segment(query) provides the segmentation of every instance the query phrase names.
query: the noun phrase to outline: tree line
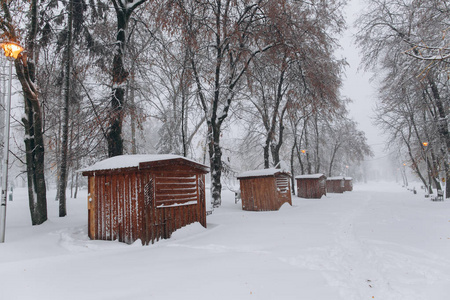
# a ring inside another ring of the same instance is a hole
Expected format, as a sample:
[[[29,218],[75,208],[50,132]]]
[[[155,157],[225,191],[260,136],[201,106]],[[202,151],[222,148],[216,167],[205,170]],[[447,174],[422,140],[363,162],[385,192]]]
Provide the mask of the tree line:
[[[32,224],[41,224],[47,219],[46,192],[49,182],[56,182],[61,217],[66,215],[66,194],[67,182],[77,177],[75,170],[103,158],[125,154],[148,153],[174,153],[200,160],[210,165],[212,204],[220,206],[223,178],[239,169],[276,166],[282,160],[290,162],[293,174],[322,172],[331,175],[343,173],[348,165],[356,166],[372,153],[364,135],[349,116],[346,106],[349,100],[339,95],[346,61],[335,56],[339,36],[345,28],[343,13],[346,0],[314,1],[275,0],[227,0],[79,0],[17,1],[1,0],[1,38],[19,42],[27,49],[15,62],[15,70],[22,87],[24,115],[20,121],[24,136],[24,146],[18,154],[26,168]]]
[[[433,187],[442,192],[442,183],[449,180],[450,171],[448,161],[450,138],[448,126],[449,100],[449,79],[448,66],[450,62],[449,32],[450,28],[450,4],[446,1],[425,0],[391,1],[376,0],[370,2],[368,9],[359,19],[359,32],[356,38],[363,53],[365,67],[373,70],[381,83],[379,90],[379,102],[377,108],[377,123],[390,137],[389,146],[396,155],[398,168],[410,167],[431,194]],[[446,195],[450,198],[450,185],[446,184]]]

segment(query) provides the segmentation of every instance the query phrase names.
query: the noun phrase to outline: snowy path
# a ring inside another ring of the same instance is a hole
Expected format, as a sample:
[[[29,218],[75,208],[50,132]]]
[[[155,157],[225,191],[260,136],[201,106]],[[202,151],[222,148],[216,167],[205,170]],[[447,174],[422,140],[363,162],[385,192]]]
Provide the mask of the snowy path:
[[[195,224],[174,233],[173,237],[144,248],[138,242],[130,246],[115,242],[91,241],[86,237],[86,209],[85,198],[69,201],[69,218],[57,219],[57,203],[49,202],[50,220],[42,226],[30,227],[26,199],[18,190],[14,202],[8,202],[7,242],[0,245],[0,300],[23,299],[271,299],[323,299],[442,300],[449,299],[450,291],[450,201],[430,202],[421,195],[415,195],[394,184],[355,185],[355,191],[342,194],[331,194],[319,200],[293,199],[293,206],[284,205],[278,212],[243,212],[239,204],[235,205],[232,193],[224,192],[224,205],[208,217],[208,230]]]

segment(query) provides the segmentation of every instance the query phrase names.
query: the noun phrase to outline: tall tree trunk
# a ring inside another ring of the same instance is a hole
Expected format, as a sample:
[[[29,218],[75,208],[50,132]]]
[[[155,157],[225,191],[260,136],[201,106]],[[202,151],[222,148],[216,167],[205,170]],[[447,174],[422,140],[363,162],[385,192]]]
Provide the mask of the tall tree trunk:
[[[44,223],[47,219],[47,210],[46,187],[44,169],[44,154],[45,150],[44,146],[42,114],[39,101],[35,75],[36,62],[35,51],[35,42],[37,34],[38,16],[37,0],[30,1],[30,10],[29,14],[30,18],[26,39],[26,47],[27,51],[22,54],[22,56],[15,60],[16,74],[21,84],[24,95],[25,106],[25,114],[22,120],[24,125],[25,133],[25,145],[27,169],[28,189],[29,202],[32,224],[37,225]],[[9,10],[8,3],[5,1],[1,3],[4,14],[4,19],[10,24],[12,24],[12,19]],[[17,40],[17,36],[11,25],[9,34],[11,38]]]
[[[408,187],[408,182],[406,173],[405,168],[406,167],[402,167],[402,168],[401,172],[404,186]]]
[[[410,125],[408,129],[409,129],[408,138],[405,137],[403,133],[401,133],[402,138],[406,145],[408,150],[408,154],[411,160],[413,169],[414,170],[416,171],[417,175],[425,186],[427,186],[426,180],[421,173],[417,163],[414,155],[413,154],[412,149],[410,144],[410,140],[412,133],[412,125]]]
[[[210,162],[211,172],[211,189],[212,203],[213,207],[219,207],[221,204],[221,192],[222,186],[221,182],[222,162],[222,151],[220,145],[220,126],[217,124],[208,124],[208,137]]]
[[[307,174],[311,174],[312,172],[312,166],[310,160],[310,150],[308,134],[307,123],[309,119],[310,118],[306,118],[304,122],[304,126],[305,132],[304,136],[306,152],[305,153],[306,159],[306,163],[307,171],[306,169]]]
[[[314,118],[314,125],[316,137],[315,146],[315,154],[316,158],[315,169],[315,173],[319,173],[320,171],[321,166],[320,155],[320,143],[319,139],[320,137],[320,133],[318,125],[318,114],[316,114]]]
[[[339,150],[340,146],[339,144],[335,144],[333,150],[332,155],[330,160],[328,176],[331,177],[332,175],[332,170],[337,151]]]
[[[113,4],[116,13],[117,21],[116,47],[113,59],[112,81],[113,85],[110,112],[110,117],[109,126],[107,134],[108,152],[109,157],[120,155],[124,154],[124,149],[122,133],[122,129],[124,114],[125,95],[126,89],[126,83],[129,73],[126,71],[124,63],[126,44],[126,34],[129,20],[132,13],[139,5],[143,4],[146,0],[125,1],[117,0],[110,0]]]
[[[283,122],[283,116],[287,106],[284,107],[280,117],[279,114],[279,110],[284,94],[283,87],[284,81],[284,77],[286,70],[285,66],[282,70],[277,84],[277,88],[274,96],[275,100],[271,118],[270,125],[267,135],[266,142],[267,147],[270,143],[270,148],[272,155],[273,164],[276,165],[279,163],[280,159],[279,155],[279,151],[283,142],[283,129],[284,131]],[[277,122],[279,123],[279,136],[277,145],[274,143],[275,141]]]
[[[73,1],[68,2],[69,8],[68,6],[67,42],[65,54],[65,61],[64,98],[62,128],[61,158],[60,173],[58,186],[59,202],[59,217],[63,217],[67,215],[66,202],[66,194],[68,171],[68,159],[69,125],[69,110],[71,91],[71,71],[72,49],[72,33]]]
[[[76,172],[75,175],[75,191],[73,196],[76,200],[77,196],[79,183],[79,172]],[[80,145],[80,126],[77,126],[76,143],[76,145]],[[76,165],[75,169],[78,170],[80,166],[80,156],[78,155],[76,155]]]
[[[186,139],[187,131],[187,120],[186,93],[185,88],[183,83],[181,84],[183,84],[181,96],[181,123],[182,151],[182,155],[187,158],[187,145],[187,137]]]
[[[294,162],[295,150],[297,147],[297,137],[295,133],[294,134],[294,143],[291,149],[290,161],[291,173],[291,180],[292,194],[296,195],[295,194],[295,175]]]
[[[264,168],[266,169],[270,168],[270,138],[266,138],[265,144],[263,148]]]
[[[131,153],[133,154],[137,154],[136,137],[136,113],[137,113],[135,105],[135,79],[134,72],[132,72],[130,77],[129,90],[129,98],[132,110],[130,115],[131,131]]]
[[[431,74],[428,74],[428,81],[430,85],[432,92],[435,104],[438,110],[437,125],[441,140],[446,147],[441,147],[441,151],[444,158],[443,161],[447,185],[446,183],[446,198],[450,198],[450,184],[448,184],[450,177],[450,168],[448,162],[448,155],[450,152],[450,134],[448,128],[448,121],[445,109],[439,91],[433,78]]]
[[[124,62],[124,55],[126,39],[126,32],[129,15],[121,10],[116,10],[117,19],[118,23],[117,24],[116,47],[113,62],[113,85],[110,112],[110,120],[107,137],[108,147],[108,156],[111,157],[124,154],[123,147],[122,128],[124,112],[123,110],[124,106],[125,87],[124,85],[128,77],[128,73],[125,69]]]
[[[304,165],[301,155],[302,153],[300,148],[301,146],[301,142],[305,133],[306,128],[304,127],[303,126],[302,133],[302,134],[299,140],[300,141],[297,145],[296,149],[297,151],[297,155],[299,162],[301,170],[301,175],[303,175],[305,174]],[[304,148],[303,150],[305,150]]]
[[[25,129],[25,145],[27,169],[28,191],[30,210],[32,222],[33,225],[37,225],[41,224],[47,220],[47,210],[46,187],[45,176],[44,172],[45,168],[44,163],[44,141],[42,131],[42,117],[40,109],[40,104],[38,99],[25,98],[25,113],[26,119],[22,119]],[[20,79],[22,75],[18,75]]]
[[[279,118],[279,134],[278,143],[270,145],[272,146],[271,148],[273,160],[275,167],[280,161],[280,151],[284,141],[284,115],[287,109],[287,104],[283,109]]]

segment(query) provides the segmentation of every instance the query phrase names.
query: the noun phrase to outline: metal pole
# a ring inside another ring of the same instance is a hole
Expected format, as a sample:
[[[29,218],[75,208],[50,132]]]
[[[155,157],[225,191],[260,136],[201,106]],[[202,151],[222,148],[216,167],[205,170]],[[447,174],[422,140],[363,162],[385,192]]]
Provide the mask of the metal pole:
[[[7,192],[8,174],[8,160],[9,148],[10,126],[10,120],[11,98],[12,74],[12,59],[9,59],[10,63],[9,70],[9,76],[8,95],[6,99],[5,108],[5,116],[4,139],[4,143],[2,163],[2,173],[1,184],[2,188],[1,193],[0,216],[0,243],[4,243],[5,239],[6,217]]]

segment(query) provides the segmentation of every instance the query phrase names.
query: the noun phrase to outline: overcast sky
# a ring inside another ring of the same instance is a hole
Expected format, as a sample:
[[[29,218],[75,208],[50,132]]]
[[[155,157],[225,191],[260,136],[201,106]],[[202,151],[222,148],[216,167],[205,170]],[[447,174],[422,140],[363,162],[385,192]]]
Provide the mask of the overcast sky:
[[[365,0],[350,0],[346,11],[348,28],[341,40],[342,51],[339,51],[339,55],[345,57],[349,64],[346,70],[346,76],[344,79],[343,96],[347,97],[353,100],[349,107],[351,116],[355,121],[359,123],[359,129],[365,132],[369,143],[374,151],[377,158],[387,155],[384,151],[384,145],[386,138],[383,137],[381,132],[373,123],[374,108],[376,101],[376,88],[375,83],[369,82],[372,74],[366,73],[362,70],[357,70],[360,64],[361,58],[354,42],[353,35],[357,32],[353,25],[358,14],[364,8]]]

